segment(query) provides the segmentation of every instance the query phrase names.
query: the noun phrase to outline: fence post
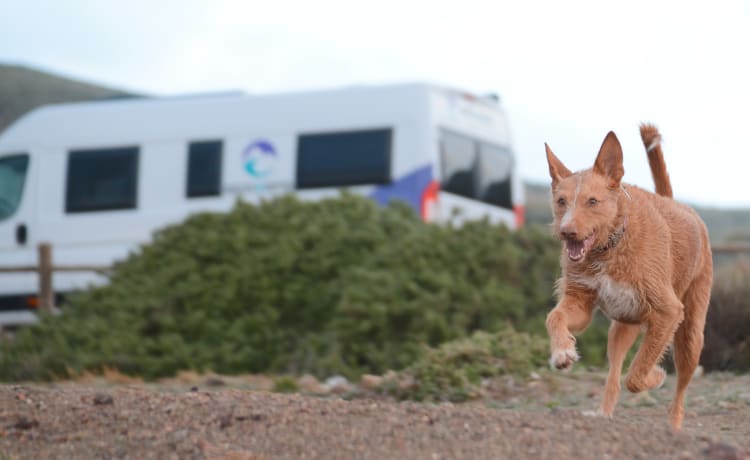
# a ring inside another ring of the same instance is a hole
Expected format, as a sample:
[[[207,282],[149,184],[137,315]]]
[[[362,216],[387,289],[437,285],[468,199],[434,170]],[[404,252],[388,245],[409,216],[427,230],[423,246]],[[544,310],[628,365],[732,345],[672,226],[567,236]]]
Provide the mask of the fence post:
[[[38,247],[38,265],[39,287],[39,308],[44,311],[51,312],[54,307],[54,294],[52,278],[53,269],[52,271],[52,249],[50,243],[40,243]]]

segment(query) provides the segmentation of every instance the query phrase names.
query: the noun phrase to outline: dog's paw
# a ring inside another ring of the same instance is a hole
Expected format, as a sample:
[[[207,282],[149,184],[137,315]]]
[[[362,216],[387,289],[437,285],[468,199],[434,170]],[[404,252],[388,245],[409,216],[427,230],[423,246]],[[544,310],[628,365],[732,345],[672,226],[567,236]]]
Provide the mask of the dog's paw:
[[[650,372],[647,384],[650,388],[657,389],[663,387],[665,383],[667,374],[663,368],[659,366],[655,366]]]
[[[574,362],[578,361],[579,357],[574,347],[569,349],[557,350],[553,351],[549,362],[551,368],[561,370],[570,369]]]
[[[634,375],[627,374],[625,381],[626,387],[631,393],[637,393],[648,390],[659,388],[665,383],[666,377],[666,372],[659,366],[655,366],[650,370],[648,375],[644,378],[640,378]]]

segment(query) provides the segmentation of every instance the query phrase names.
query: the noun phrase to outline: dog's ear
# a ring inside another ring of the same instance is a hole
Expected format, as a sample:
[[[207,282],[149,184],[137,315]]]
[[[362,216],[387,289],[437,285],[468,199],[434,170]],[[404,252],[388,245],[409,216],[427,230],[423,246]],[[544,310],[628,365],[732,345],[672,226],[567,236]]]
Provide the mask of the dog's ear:
[[[594,172],[609,178],[608,187],[615,188],[619,186],[624,173],[622,149],[619,141],[614,133],[610,131],[605,138],[600,149],[593,168]]]
[[[553,187],[561,180],[572,175],[572,173],[554,154],[548,145],[545,142],[545,146],[550,175],[552,182]]]

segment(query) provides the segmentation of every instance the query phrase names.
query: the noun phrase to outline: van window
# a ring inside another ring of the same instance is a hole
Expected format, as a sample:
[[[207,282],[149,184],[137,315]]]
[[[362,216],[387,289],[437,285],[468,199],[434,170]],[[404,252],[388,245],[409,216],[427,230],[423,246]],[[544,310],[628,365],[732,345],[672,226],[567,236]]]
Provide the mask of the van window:
[[[188,154],[188,167],[186,193],[188,197],[196,197],[215,196],[220,195],[221,176],[222,166],[222,155],[223,145],[222,141],[202,141],[189,143]]]
[[[442,171],[441,190],[469,198],[475,198],[477,185],[475,169],[477,160],[476,142],[471,138],[447,131],[443,131],[440,146],[441,151]]]
[[[392,129],[378,129],[346,132],[309,134],[299,135],[297,150],[297,188],[330,187],[390,183],[391,147]]]
[[[22,197],[29,160],[29,156],[25,154],[21,155],[16,155],[0,158],[0,221],[8,218],[14,214],[19,206]]]
[[[484,202],[505,208],[512,209],[511,190],[511,174],[513,166],[513,158],[509,149],[483,143],[479,144],[478,178],[479,194],[478,198]]]
[[[69,152],[66,194],[66,213],[132,209],[136,208],[137,198],[138,147],[124,147],[120,148],[77,150]]]
[[[442,129],[440,142],[441,162],[442,169],[441,190],[468,198],[473,199],[504,208],[512,209],[512,181],[511,177],[514,164],[512,153],[508,148],[490,144],[456,133]]]

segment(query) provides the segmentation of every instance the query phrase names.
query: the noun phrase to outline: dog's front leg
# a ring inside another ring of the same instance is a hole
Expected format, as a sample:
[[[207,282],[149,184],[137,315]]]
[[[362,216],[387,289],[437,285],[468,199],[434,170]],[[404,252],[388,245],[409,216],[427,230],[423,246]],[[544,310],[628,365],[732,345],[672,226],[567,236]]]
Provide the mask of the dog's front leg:
[[[550,367],[558,369],[566,369],[571,367],[573,363],[579,359],[575,346],[575,339],[573,335],[582,332],[591,322],[593,309],[594,293],[581,292],[565,293],[556,306],[548,315],[546,319],[546,326],[550,339],[551,356],[550,361]]]

